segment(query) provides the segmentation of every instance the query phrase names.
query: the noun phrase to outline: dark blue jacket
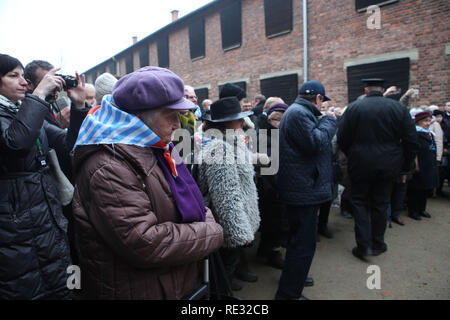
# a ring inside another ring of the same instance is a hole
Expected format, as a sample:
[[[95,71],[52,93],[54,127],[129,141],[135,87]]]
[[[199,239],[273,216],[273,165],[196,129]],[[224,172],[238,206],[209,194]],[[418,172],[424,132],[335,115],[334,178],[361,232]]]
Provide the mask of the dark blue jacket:
[[[320,112],[311,102],[298,97],[284,114],[280,124],[280,165],[278,175],[278,182],[281,199],[286,203],[291,205],[306,206],[320,204],[332,200],[332,156],[331,141],[336,131],[338,121],[326,115],[319,120]]]

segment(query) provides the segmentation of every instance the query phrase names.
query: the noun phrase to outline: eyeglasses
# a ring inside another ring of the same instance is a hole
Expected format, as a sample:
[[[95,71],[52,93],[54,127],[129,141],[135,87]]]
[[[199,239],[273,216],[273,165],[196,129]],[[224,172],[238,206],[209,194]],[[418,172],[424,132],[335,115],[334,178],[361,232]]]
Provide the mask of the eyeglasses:
[[[185,95],[184,97],[187,99],[197,99],[197,96],[194,95],[194,96]]]

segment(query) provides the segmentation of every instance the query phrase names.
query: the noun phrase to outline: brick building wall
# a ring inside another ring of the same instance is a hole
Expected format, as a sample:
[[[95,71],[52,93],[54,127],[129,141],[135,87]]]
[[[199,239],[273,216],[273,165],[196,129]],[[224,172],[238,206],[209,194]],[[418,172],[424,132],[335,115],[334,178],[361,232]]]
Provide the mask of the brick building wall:
[[[346,68],[357,65],[401,58],[410,58],[409,85],[420,90],[420,96],[416,104],[442,104],[450,100],[449,72],[450,14],[450,3],[445,0],[403,0],[381,7],[381,29],[367,29],[367,20],[369,16],[366,12],[356,12],[354,0],[315,0],[308,2],[308,53],[309,57],[308,72],[308,79],[315,79],[323,82],[327,89],[327,95],[334,99],[334,105],[343,106],[348,103],[347,74]],[[220,18],[220,8],[233,1],[217,1],[218,5],[211,5],[205,11],[198,10],[172,28],[168,27],[147,39],[150,65],[158,65],[158,58],[156,41],[159,35],[169,34],[169,68],[183,79],[185,83],[197,88],[209,88],[209,99],[218,99],[218,85],[228,82],[246,81],[247,96],[251,98],[260,92],[260,80],[273,76],[296,73],[298,77],[299,87],[303,81],[303,35],[302,0],[293,0],[293,23],[291,32],[270,39],[265,36],[264,0],[242,0],[242,42],[240,47],[229,51],[223,51],[222,44]],[[205,57],[192,61],[189,52],[189,22],[199,17],[205,17]],[[120,76],[125,74],[125,54],[133,54],[134,70],[140,69],[138,49],[133,46],[121,53],[118,59],[120,65]],[[101,64],[87,72],[89,81],[91,75],[101,68]]]

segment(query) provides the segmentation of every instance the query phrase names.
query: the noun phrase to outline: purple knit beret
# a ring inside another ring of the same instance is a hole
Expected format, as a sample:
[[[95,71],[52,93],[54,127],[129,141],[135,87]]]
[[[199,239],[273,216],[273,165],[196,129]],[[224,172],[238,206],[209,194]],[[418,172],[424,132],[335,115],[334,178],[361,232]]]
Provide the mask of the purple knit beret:
[[[184,98],[184,84],[181,78],[174,73],[167,69],[157,67],[149,66],[140,69],[121,78],[113,87],[112,94],[115,104],[122,110],[128,112],[135,112],[153,109],[163,108],[179,110],[194,109],[196,106],[190,101]]]
[[[268,108],[266,112],[268,116],[274,111],[285,112],[289,106],[287,104],[278,102],[279,103],[274,103]]]

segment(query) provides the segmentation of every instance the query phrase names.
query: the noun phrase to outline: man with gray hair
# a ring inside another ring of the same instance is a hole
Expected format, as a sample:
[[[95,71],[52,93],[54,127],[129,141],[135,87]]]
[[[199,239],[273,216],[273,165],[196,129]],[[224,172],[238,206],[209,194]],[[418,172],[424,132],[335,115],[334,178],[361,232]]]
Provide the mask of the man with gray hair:
[[[95,89],[94,85],[90,84],[91,83],[86,83],[85,86],[86,97],[85,98],[85,102],[91,106],[95,106],[96,102],[95,95]]]
[[[196,108],[194,112],[193,112],[196,119],[197,120],[201,120],[202,116],[202,112],[201,109],[198,105],[198,98],[193,87],[186,85],[184,87],[184,98],[188,99],[189,100],[196,105]]]
[[[101,105],[103,97],[108,94],[111,94],[114,86],[117,81],[118,81],[112,74],[108,73],[103,73],[96,79],[95,84],[95,95],[96,103],[100,105]]]

